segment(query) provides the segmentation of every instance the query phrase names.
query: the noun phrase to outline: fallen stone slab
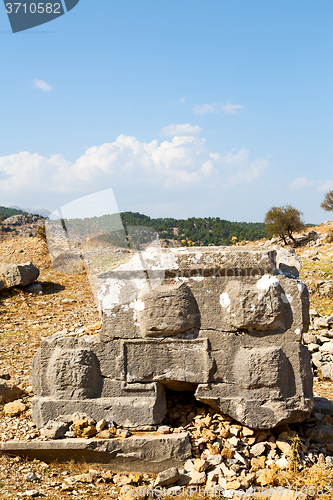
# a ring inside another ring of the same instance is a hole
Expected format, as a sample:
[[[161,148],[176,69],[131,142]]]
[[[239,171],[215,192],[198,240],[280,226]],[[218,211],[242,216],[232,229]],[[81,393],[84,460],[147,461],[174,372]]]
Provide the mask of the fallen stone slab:
[[[182,467],[185,461],[191,457],[191,443],[187,433],[166,435],[138,435],[123,439],[116,438],[107,440],[79,439],[60,439],[52,441],[35,441],[25,442],[15,441],[0,442],[0,451],[33,459],[37,459],[49,463],[54,461],[63,462],[76,461],[97,464],[101,464],[105,467],[115,472],[152,473],[158,473],[172,467]]]

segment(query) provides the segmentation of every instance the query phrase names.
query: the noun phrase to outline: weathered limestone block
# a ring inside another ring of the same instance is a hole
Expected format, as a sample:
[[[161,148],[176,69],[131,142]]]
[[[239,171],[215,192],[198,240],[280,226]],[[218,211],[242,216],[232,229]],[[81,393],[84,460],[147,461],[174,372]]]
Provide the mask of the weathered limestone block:
[[[193,328],[200,328],[200,313],[196,301],[190,288],[184,283],[178,283],[171,285],[162,285],[156,289],[151,291],[141,298],[145,305],[144,309],[138,312],[138,319],[142,332],[144,336],[155,336],[159,334],[166,335],[175,335],[189,330]]]
[[[260,249],[217,247],[198,247],[175,249],[148,249],[117,268],[97,276],[99,301],[103,323],[102,332],[94,336],[75,339],[55,336],[43,341],[33,363],[33,419],[39,427],[48,421],[76,411],[88,414],[96,420],[104,419],[131,427],[161,423],[166,413],[166,389],[193,392],[198,400],[252,428],[271,428],[282,422],[295,422],[306,418],[313,408],[312,375],[308,350],[300,342],[309,325],[309,300],[307,287],[297,278],[299,266],[294,254],[278,248]]]
[[[16,286],[26,286],[35,282],[39,275],[39,269],[31,262],[21,264],[4,264],[1,266],[0,273],[4,282],[6,287],[8,288]]]

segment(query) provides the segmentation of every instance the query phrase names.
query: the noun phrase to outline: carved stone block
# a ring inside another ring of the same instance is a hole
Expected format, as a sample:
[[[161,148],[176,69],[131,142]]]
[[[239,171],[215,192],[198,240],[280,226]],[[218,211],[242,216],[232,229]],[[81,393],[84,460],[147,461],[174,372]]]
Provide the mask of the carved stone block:
[[[302,333],[307,331],[309,323],[309,300],[307,287],[297,278],[299,263],[294,255],[277,247],[264,250],[260,248],[197,247],[189,248],[156,250],[148,249],[115,269],[97,276],[98,290],[103,326],[99,335],[77,339],[54,336],[44,341],[33,362],[33,419],[39,427],[61,415],[78,411],[87,413],[96,420],[104,418],[126,426],[161,424],[166,412],[166,389],[193,392],[198,400],[252,428],[271,428],[282,422],[296,422],[308,416],[313,407],[311,366],[307,348],[301,345]]]

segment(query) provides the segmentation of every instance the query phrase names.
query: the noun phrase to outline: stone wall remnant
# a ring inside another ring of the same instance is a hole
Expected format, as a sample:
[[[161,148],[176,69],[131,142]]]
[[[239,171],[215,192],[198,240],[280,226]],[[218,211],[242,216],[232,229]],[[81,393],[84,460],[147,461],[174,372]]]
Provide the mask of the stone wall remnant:
[[[65,338],[57,335],[44,340],[33,362],[33,419],[39,427],[61,416],[79,412],[88,414],[97,421],[103,419],[128,427],[160,424],[166,413],[166,389],[194,392],[196,399],[252,428],[271,428],[283,422],[297,422],[307,417],[313,408],[312,374],[308,349],[300,342],[309,325],[309,299],[307,287],[298,279],[299,261],[292,255],[277,247],[266,249],[254,247],[194,247],[171,249],[147,249],[116,268],[97,275],[98,293],[103,325],[100,334],[78,338]]]

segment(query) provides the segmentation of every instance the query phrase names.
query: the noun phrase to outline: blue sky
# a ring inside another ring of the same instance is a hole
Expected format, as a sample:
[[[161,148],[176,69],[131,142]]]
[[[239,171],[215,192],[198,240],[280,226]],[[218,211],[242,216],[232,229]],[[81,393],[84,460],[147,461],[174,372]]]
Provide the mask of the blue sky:
[[[332,63],[333,7],[331,0],[274,0],[267,2],[263,0],[144,0],[80,0],[78,6],[60,18],[40,27],[12,35],[4,7],[0,6],[1,75],[0,80],[0,205],[54,209],[63,204],[99,190],[112,188],[120,211],[138,211],[151,216],[170,217],[212,216],[241,221],[262,221],[270,206],[290,203],[302,211],[307,222],[319,223],[333,217],[319,208],[324,193],[333,188],[332,119],[333,67]]]

